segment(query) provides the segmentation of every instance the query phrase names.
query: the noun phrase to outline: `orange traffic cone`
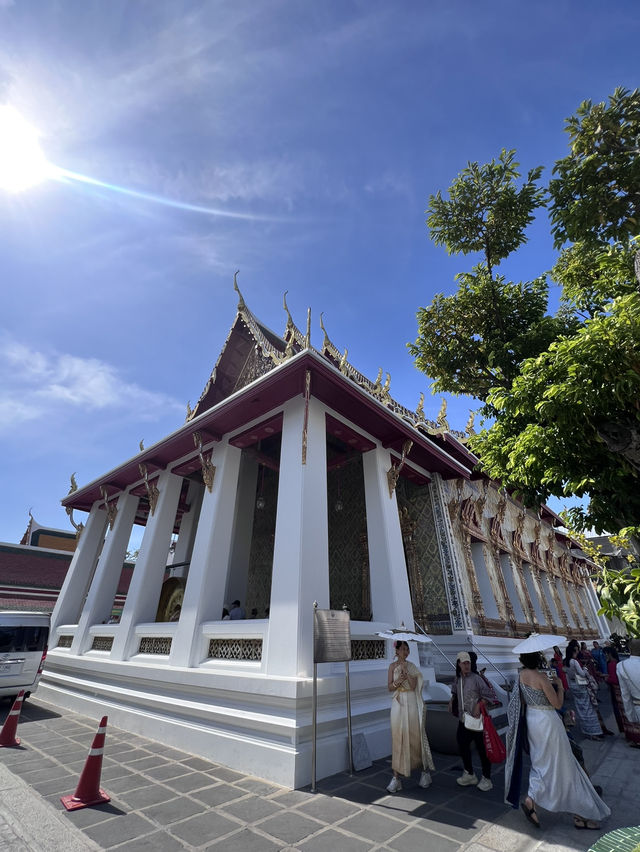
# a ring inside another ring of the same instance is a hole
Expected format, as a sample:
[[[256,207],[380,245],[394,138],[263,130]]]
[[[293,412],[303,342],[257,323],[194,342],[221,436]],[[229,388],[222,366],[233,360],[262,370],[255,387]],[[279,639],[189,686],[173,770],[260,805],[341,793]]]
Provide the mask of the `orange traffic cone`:
[[[68,811],[111,801],[109,797],[99,786],[103,758],[107,719],[106,715],[101,721],[74,794],[61,797],[62,804]]]
[[[22,690],[17,696],[13,704],[0,733],[0,747],[16,747],[20,745],[20,739],[15,736],[23,702],[24,690]]]

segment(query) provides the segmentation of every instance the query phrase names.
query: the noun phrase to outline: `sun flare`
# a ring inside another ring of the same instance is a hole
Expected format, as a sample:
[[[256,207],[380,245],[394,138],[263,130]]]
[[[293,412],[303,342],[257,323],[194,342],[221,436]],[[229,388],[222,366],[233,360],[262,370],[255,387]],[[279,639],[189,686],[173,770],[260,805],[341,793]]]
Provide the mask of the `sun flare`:
[[[9,105],[0,105],[0,190],[16,193],[29,188],[52,176],[53,168],[47,161],[40,147],[38,131],[29,124],[15,108]]]

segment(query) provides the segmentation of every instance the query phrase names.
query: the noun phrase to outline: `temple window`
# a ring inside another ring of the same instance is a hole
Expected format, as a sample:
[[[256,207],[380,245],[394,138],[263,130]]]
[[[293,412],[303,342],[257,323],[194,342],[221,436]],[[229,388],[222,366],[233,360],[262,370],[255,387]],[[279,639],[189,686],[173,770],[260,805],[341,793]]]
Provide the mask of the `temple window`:
[[[361,452],[336,436],[327,432],[327,491],[330,607],[334,609],[341,609],[346,604],[353,620],[367,621],[372,619],[371,605],[367,525],[363,465]]]

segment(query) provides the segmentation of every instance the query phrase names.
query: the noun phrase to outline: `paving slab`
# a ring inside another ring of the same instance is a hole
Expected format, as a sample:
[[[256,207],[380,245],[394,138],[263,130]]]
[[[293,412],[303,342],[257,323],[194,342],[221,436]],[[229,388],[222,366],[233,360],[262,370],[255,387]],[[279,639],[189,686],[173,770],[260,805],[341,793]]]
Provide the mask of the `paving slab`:
[[[457,756],[435,754],[434,782],[426,791],[417,786],[417,776],[405,782],[403,792],[393,795],[385,791],[391,774],[389,758],[378,760],[360,773],[343,772],[319,781],[315,794],[308,788],[293,791],[156,742],[109,727],[100,784],[112,798],[112,802],[67,813],[60,804],[59,796],[74,791],[97,726],[96,720],[55,708],[35,698],[24,708],[19,731],[24,747],[0,750],[0,852],[50,852],[110,849],[145,852],[212,849],[221,852],[400,852],[454,852],[583,852],[605,834],[628,824],[630,814],[640,813],[639,751],[627,747],[619,735],[597,743],[581,741],[592,780],[602,785],[613,815],[598,832],[576,831],[569,815],[541,812],[544,829],[535,831],[519,811],[503,805],[503,769],[493,772],[494,789],[486,793],[455,785],[462,768]]]

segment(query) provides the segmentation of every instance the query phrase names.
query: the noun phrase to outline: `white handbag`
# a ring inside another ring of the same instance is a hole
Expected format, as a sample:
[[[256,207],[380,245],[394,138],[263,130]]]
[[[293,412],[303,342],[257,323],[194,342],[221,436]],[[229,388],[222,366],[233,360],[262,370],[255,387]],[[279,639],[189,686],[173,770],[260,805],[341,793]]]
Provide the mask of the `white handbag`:
[[[474,731],[483,731],[483,719],[482,715],[475,717],[465,711],[464,716],[464,727],[469,730]]]
[[[475,717],[464,710],[463,682],[461,677],[459,683],[459,706],[462,713],[463,724],[466,729],[473,731],[483,731],[483,720],[482,713],[479,717]]]

